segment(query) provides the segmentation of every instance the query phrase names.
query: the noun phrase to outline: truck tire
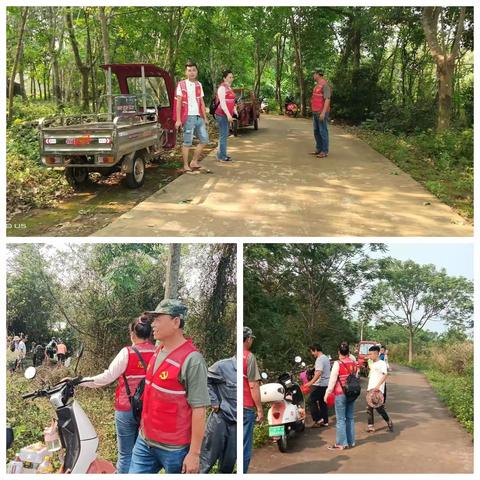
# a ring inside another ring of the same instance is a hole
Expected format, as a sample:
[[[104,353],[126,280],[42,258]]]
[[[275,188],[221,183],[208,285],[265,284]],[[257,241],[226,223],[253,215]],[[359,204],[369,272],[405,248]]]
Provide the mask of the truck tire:
[[[65,177],[67,181],[73,188],[77,188],[82,185],[86,183],[89,177],[88,169],[85,167],[74,167],[70,168],[65,168]]]
[[[258,130],[259,125],[258,124],[258,119],[257,117],[254,121],[254,124],[253,125],[255,130]]]
[[[143,156],[140,154],[136,154],[133,160],[132,171],[126,174],[127,186],[132,189],[141,187],[144,183],[145,177],[145,162]]]

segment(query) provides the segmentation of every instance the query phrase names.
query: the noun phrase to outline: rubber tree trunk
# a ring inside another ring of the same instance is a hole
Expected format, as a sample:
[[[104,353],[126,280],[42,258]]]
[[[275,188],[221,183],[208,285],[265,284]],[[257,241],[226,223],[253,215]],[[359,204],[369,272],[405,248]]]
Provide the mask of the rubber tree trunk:
[[[15,57],[10,78],[8,96],[8,122],[11,122],[13,115],[13,105],[14,93],[15,79],[22,49],[24,35],[26,22],[28,14],[28,7],[24,7],[21,18],[19,36],[17,44]]]
[[[110,64],[110,51],[109,44],[108,25],[105,11],[105,7],[99,7],[99,14],[101,29],[102,37],[102,41],[104,61],[105,64]]]
[[[409,332],[409,336],[408,355],[408,363],[411,364],[413,360],[413,336],[414,338],[413,332],[411,329]]]
[[[167,262],[166,277],[166,281],[164,297],[165,299],[170,298],[174,299],[178,297],[179,274],[180,268],[181,244],[169,244],[169,252]]]

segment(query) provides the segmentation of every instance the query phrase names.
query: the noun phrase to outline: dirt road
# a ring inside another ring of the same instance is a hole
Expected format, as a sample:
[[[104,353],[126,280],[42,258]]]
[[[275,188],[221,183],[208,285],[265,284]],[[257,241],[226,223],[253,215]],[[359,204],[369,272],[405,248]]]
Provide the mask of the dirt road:
[[[276,445],[269,445],[254,451],[249,473],[262,473],[266,472],[279,473],[473,473],[473,447],[472,438],[448,411],[438,399],[423,375],[411,369],[394,365],[394,369],[389,378],[386,408],[394,423],[394,432],[389,432],[385,427],[385,423],[378,414],[375,418],[377,432],[367,434],[364,394],[357,400],[356,411],[356,445],[353,449],[337,452],[329,451],[326,447],[335,442],[335,417],[331,418],[329,428],[310,429],[311,418],[305,432],[293,439],[291,452],[280,454]]]
[[[449,207],[443,204],[419,184],[366,144],[338,127],[331,126],[331,153],[327,159],[318,159],[308,154],[313,148],[310,120],[292,119],[276,116],[262,116],[260,130],[244,129],[238,138],[229,138],[229,152],[236,161],[231,164],[218,164],[212,152],[202,163],[214,172],[210,175],[183,175],[95,234],[101,236],[385,236],[472,236],[472,227]]]

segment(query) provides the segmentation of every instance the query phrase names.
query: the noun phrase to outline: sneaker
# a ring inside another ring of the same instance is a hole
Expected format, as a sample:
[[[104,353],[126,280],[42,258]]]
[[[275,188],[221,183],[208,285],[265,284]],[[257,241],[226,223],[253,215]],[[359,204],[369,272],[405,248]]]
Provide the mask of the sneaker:
[[[220,162],[231,162],[233,161],[231,157],[227,157],[223,159],[216,159]]]
[[[319,158],[324,158],[328,156],[328,153],[322,152],[321,152],[316,156]]]

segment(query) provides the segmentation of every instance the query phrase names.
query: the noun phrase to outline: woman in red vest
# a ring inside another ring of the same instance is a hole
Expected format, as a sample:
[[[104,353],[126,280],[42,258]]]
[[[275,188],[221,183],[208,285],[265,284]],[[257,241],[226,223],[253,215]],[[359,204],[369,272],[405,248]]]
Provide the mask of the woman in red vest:
[[[347,377],[352,373],[357,374],[357,364],[355,358],[349,354],[349,346],[348,342],[342,342],[338,349],[339,359],[332,366],[328,387],[324,397],[326,403],[331,392],[335,395],[336,433],[336,443],[328,447],[331,450],[341,450],[355,446],[355,429],[354,418],[355,400],[351,401],[347,399],[343,389],[346,383]]]
[[[235,94],[231,87],[234,77],[231,70],[225,70],[222,75],[223,81],[217,90],[217,99],[219,103],[215,113],[215,117],[217,121],[219,130],[219,144],[217,154],[217,161],[228,162],[232,160],[230,156],[227,155],[227,143],[229,132],[229,128],[233,121],[233,116],[237,115],[235,103]]]
[[[122,349],[104,372],[93,377],[84,378],[90,382],[80,384],[85,387],[96,388],[103,387],[112,383],[118,379],[118,383],[115,394],[115,418],[118,450],[117,473],[128,473],[130,466],[132,451],[138,434],[139,426],[132,413],[129,397],[126,386],[127,381],[131,397],[133,396],[139,383],[146,375],[144,364],[147,366],[155,351],[155,346],[150,340],[152,329],[147,315],[142,315],[129,326],[131,346],[127,346]]]

